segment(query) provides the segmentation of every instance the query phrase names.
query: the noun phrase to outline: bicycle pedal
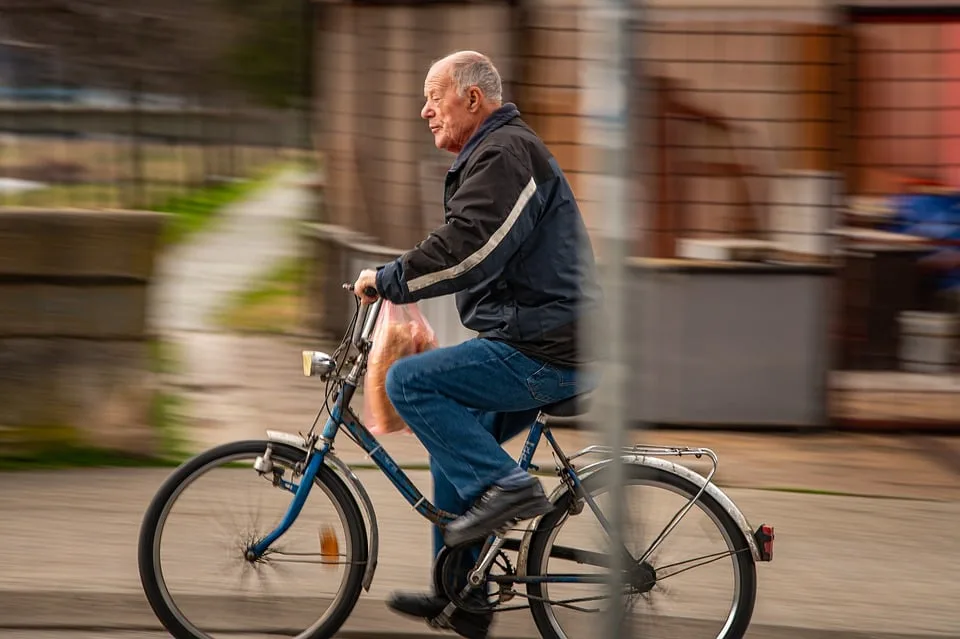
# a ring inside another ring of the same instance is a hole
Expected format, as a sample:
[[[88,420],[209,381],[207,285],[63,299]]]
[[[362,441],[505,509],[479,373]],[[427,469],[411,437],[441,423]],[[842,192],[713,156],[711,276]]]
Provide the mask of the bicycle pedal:
[[[437,630],[453,630],[452,624],[446,613],[442,613],[436,617],[427,619],[428,626]]]

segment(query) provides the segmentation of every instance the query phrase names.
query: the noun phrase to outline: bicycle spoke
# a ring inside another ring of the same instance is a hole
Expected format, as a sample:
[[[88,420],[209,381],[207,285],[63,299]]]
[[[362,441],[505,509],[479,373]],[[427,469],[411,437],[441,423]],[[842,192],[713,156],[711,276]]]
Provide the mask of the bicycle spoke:
[[[642,562],[647,560],[650,556],[660,545],[692,508],[705,490],[705,485],[695,496],[688,500],[686,504],[677,511],[665,527],[661,531],[647,549],[640,557],[637,561]]]
[[[362,565],[364,562],[350,562],[346,561],[336,562],[325,561],[303,560],[292,560],[276,559],[269,562],[272,564],[291,564],[314,565],[332,566],[343,565]]]
[[[528,601],[539,630],[554,639],[589,639],[595,632],[596,616],[583,616],[582,612],[621,611],[625,619],[644,619],[661,629],[672,628],[678,618],[690,618],[702,637],[717,639],[738,636],[736,621],[752,593],[748,562],[740,532],[724,511],[704,496],[703,485],[691,485],[660,469],[630,467],[630,485],[640,491],[628,495],[627,511],[624,515],[625,549],[633,556],[625,567],[626,588],[612,592],[572,579],[555,582],[549,579],[554,572],[565,573],[565,562],[590,563],[608,569],[620,548],[609,545],[610,533],[592,514],[581,519],[556,512],[543,520],[530,557],[530,575],[545,579],[541,587],[537,582],[528,584],[528,594],[542,598]],[[594,496],[597,507],[605,512],[609,507],[605,495],[610,486],[600,477],[583,482],[585,491]],[[694,577],[672,579],[694,568],[702,568]],[[644,507],[637,508],[634,499],[644,500]],[[583,552],[581,547],[601,552]],[[673,632],[662,636],[680,636]],[[559,535],[552,530],[562,527]]]
[[[288,564],[299,564],[322,565],[332,566],[337,565],[346,565],[365,564],[366,562],[332,561],[326,560],[316,560],[295,558],[291,559],[286,559],[281,557],[276,558],[272,557],[267,559],[267,563]],[[318,553],[275,553],[277,554],[303,557],[306,556],[318,556]],[[340,557],[346,557],[345,553],[340,555]]]
[[[355,525],[362,517],[348,499],[348,489],[331,477],[322,478],[297,520],[305,525],[291,528],[258,559],[249,562],[243,552],[274,528],[288,511],[292,498],[248,469],[253,458],[262,454],[268,443],[246,442],[228,445],[220,456],[180,471],[183,488],[150,505],[158,513],[151,540],[140,547],[140,571],[156,585],[145,590],[152,603],[167,610],[170,617],[186,625],[194,637],[222,637],[237,632],[268,633],[270,607],[280,606],[285,625],[292,622],[288,635],[303,639],[318,629],[338,627],[338,613],[360,592],[363,567],[352,564],[366,563],[362,546],[351,543]],[[316,533],[310,534],[314,518],[330,526],[342,546],[317,547]],[[298,454],[279,447],[273,450],[275,464],[287,470],[296,462]],[[211,490],[227,493],[229,498],[210,500]],[[154,545],[160,550],[152,556],[143,551]]]
[[[522,597],[528,600],[537,601],[559,606],[581,612],[600,612],[601,608],[585,608],[573,605],[571,604],[606,599],[610,597],[607,595],[603,595],[591,597],[583,597],[561,600],[553,600],[546,598],[538,597],[515,591],[507,591],[516,596]],[[498,611],[503,611],[521,609],[526,607],[513,607],[511,608],[498,609]]]
[[[727,551],[720,553],[716,553],[667,565],[657,569],[657,581],[678,575],[682,573],[697,567],[708,565],[726,557],[730,557],[739,552],[747,552],[745,551]],[[701,562],[674,572],[670,573],[665,576],[661,576],[658,571],[689,563],[695,561],[700,561],[702,558],[707,560]]]

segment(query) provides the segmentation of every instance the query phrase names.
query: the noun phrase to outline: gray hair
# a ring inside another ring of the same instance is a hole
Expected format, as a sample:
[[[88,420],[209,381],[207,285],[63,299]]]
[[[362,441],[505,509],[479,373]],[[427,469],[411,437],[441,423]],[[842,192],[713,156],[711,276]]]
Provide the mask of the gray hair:
[[[458,95],[464,96],[471,86],[478,87],[487,100],[494,102],[498,104],[502,102],[502,82],[501,77],[497,69],[488,57],[475,51],[459,51],[444,58],[449,64],[449,73],[455,84]]]

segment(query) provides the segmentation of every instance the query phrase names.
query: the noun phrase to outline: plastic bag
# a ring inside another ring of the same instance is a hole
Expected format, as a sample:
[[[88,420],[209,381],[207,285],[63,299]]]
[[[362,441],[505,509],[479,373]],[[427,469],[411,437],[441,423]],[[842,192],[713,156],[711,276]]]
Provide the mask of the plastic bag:
[[[390,367],[399,359],[437,347],[436,337],[432,328],[420,311],[416,303],[397,305],[384,300],[372,336],[372,347],[368,360],[364,386],[364,415],[367,428],[377,436],[409,429],[390,401],[385,388],[386,377]]]

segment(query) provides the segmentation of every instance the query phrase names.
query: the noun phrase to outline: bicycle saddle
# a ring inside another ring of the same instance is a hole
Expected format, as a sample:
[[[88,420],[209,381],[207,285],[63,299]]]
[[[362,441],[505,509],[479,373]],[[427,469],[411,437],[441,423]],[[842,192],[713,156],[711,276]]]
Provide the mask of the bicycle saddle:
[[[573,417],[585,414],[589,411],[591,397],[591,393],[585,393],[562,401],[551,404],[541,408],[541,412],[550,417]]]

